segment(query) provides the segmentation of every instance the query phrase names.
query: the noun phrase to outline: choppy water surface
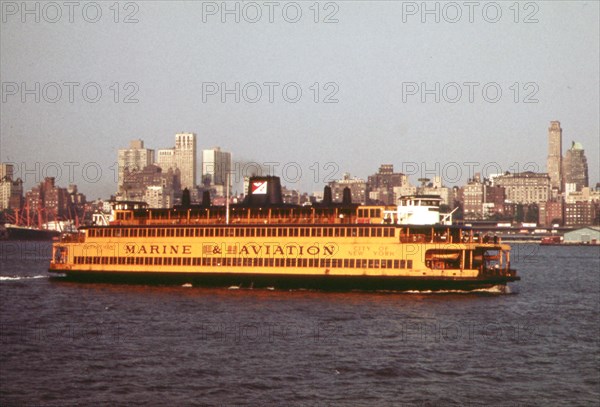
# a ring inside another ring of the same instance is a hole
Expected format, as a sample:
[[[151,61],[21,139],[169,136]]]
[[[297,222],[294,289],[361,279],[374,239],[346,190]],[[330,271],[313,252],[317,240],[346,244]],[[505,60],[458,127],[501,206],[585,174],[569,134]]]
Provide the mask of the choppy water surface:
[[[0,242],[0,405],[156,405],[160,404],[201,405],[293,405],[508,406],[597,405],[600,401],[599,337],[600,249],[591,247],[545,247],[522,245],[513,247],[513,262],[523,279],[511,286],[512,294],[485,293],[333,293],[298,291],[239,290],[71,283],[48,277],[49,244]]]

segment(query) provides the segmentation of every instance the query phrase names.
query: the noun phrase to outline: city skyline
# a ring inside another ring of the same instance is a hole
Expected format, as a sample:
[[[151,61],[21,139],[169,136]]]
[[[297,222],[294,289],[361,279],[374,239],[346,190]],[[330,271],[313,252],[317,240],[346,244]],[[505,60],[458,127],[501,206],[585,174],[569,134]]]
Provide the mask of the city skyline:
[[[365,179],[383,163],[390,163],[413,180],[440,175],[445,185],[462,185],[473,172],[546,172],[546,146],[548,122],[558,119],[563,130],[563,156],[573,140],[581,144],[587,156],[590,187],[600,181],[599,146],[599,4],[580,2],[561,3],[533,2],[538,10],[514,9],[503,3],[499,22],[477,9],[470,23],[466,9],[461,20],[456,22],[441,3],[430,2],[434,15],[406,9],[414,2],[348,3],[319,3],[319,18],[308,4],[302,4],[302,20],[292,24],[279,8],[272,21],[249,22],[241,4],[239,19],[210,13],[200,4],[177,2],[168,4],[141,2],[131,24],[124,23],[125,9],[116,24],[113,11],[105,7],[102,20],[93,24],[75,12],[74,21],[49,22],[41,9],[39,22],[3,11],[0,42],[2,85],[0,161],[24,164],[27,190],[60,168],[63,186],[75,182],[89,198],[106,197],[117,191],[116,155],[128,140],[140,138],[155,149],[171,144],[172,135],[182,128],[197,133],[198,150],[218,146],[233,153],[238,163],[278,164],[277,171],[287,170],[284,185],[310,193],[346,172]],[[100,89],[102,97],[94,102],[93,91]],[[301,90],[302,98],[295,102],[294,90]],[[337,5],[337,10],[325,8],[325,4]],[[495,98],[493,91],[501,90],[501,98]]]

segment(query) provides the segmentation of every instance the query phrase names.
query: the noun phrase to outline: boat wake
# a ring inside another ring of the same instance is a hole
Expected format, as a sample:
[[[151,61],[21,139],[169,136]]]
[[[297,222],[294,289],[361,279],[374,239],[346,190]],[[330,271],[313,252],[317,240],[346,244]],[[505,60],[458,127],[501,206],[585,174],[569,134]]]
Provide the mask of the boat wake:
[[[412,290],[402,291],[402,293],[411,294],[473,294],[482,293],[487,294],[500,295],[513,294],[509,286],[497,285],[492,287],[469,290],[418,290]]]
[[[49,276],[47,275],[36,275],[34,276],[0,276],[0,281],[16,281],[27,280],[45,278],[49,278]]]

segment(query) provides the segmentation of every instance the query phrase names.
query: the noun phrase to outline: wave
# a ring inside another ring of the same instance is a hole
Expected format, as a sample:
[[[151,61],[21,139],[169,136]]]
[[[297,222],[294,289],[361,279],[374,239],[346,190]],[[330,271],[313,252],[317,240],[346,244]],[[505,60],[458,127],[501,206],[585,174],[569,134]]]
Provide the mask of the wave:
[[[34,276],[0,276],[0,281],[13,281],[28,280],[32,279],[49,278],[49,276],[47,275],[36,275]]]
[[[499,294],[513,294],[509,286],[496,285],[492,287],[469,290],[419,290],[413,290],[401,291],[402,293],[413,294],[471,294],[476,293]]]

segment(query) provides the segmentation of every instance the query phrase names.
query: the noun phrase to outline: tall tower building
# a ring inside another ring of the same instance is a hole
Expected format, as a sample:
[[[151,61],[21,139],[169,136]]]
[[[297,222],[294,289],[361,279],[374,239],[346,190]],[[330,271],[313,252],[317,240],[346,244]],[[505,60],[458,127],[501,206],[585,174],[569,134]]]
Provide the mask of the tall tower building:
[[[161,149],[157,150],[156,161],[157,166],[161,168],[163,171],[167,171],[172,168],[173,170],[177,168],[175,157],[175,148],[168,148],[166,149]]]
[[[231,170],[231,153],[229,152],[221,151],[220,147],[214,147],[216,148],[203,150],[202,155],[202,183],[206,186],[211,186],[218,185],[225,186],[227,182],[227,175]],[[229,183],[231,186],[231,179]]]
[[[548,147],[547,170],[551,184],[551,188],[556,189],[560,192],[562,185],[562,131],[559,121],[551,121],[551,124],[548,130]]]
[[[575,184],[576,191],[581,191],[583,187],[588,187],[589,180],[588,177],[588,170],[587,159],[585,155],[584,150],[581,144],[573,141],[570,149],[566,151],[565,157],[563,161],[563,172],[565,184]]]
[[[170,148],[157,150],[157,157],[156,164],[164,171],[179,169],[180,177],[181,189],[187,188],[191,191],[195,190],[196,182],[197,161],[196,156],[196,133],[177,133],[175,136],[175,148]]]
[[[129,148],[118,150],[118,193],[122,192],[125,174],[126,172],[130,173],[140,171],[155,161],[154,150],[144,148],[144,142],[138,139],[130,142]]]
[[[175,159],[175,164],[180,171],[181,189],[187,188],[191,191],[194,190],[197,183],[196,180],[197,160],[196,155],[196,133],[179,133],[175,135],[175,147],[174,151]]]

